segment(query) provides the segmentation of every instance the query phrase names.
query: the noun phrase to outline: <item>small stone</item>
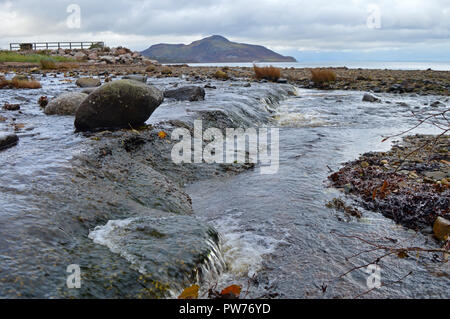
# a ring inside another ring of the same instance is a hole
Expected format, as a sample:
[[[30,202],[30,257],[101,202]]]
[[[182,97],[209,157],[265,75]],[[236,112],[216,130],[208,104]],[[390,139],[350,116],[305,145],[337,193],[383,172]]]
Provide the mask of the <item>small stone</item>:
[[[382,159],[381,164],[386,165],[389,163],[387,160],[383,160]]]
[[[440,240],[445,240],[449,238],[450,230],[450,221],[444,218],[440,217],[438,217],[435,222],[433,227],[433,231],[436,238]]]

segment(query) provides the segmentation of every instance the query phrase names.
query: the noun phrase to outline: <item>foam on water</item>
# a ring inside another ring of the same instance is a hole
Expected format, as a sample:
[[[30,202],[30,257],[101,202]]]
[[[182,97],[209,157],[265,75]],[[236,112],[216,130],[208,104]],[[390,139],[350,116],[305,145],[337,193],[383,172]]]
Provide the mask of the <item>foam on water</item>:
[[[221,236],[220,248],[227,268],[220,276],[213,278],[218,287],[224,287],[228,285],[235,284],[247,285],[248,280],[254,277],[263,267],[264,256],[271,254],[281,245],[286,243],[283,238],[279,239],[270,236],[270,222],[266,223],[254,223],[254,228],[240,223],[242,219],[239,217],[246,213],[241,211],[229,210],[219,217],[209,221],[219,232]]]

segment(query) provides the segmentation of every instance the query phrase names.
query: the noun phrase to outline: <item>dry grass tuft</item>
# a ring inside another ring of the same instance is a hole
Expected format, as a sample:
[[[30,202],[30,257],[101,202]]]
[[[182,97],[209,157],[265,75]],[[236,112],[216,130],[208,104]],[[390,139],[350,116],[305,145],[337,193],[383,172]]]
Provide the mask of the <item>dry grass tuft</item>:
[[[276,82],[280,77],[281,79],[281,73],[280,69],[272,66],[260,67],[254,65],[254,70],[256,79],[261,80],[261,79],[265,79],[269,81],[273,81]]]
[[[0,80],[0,89],[5,88],[29,89],[38,89],[42,87],[41,85],[38,81],[25,79],[18,77],[16,77],[11,80],[1,79]]]
[[[44,59],[40,60],[41,69],[50,70],[57,69],[57,65],[56,64],[53,60],[49,59]]]
[[[161,70],[161,74],[167,75],[171,75],[173,73],[171,69],[172,68],[170,68],[166,66],[164,66]]]
[[[214,73],[213,77],[217,79],[220,79],[225,80],[229,78],[228,74],[226,72],[219,70],[218,70]]]
[[[150,65],[146,68],[146,72],[150,73],[155,71],[156,69],[157,68],[153,65]]]
[[[332,70],[326,69],[314,69],[312,70],[311,71],[311,80],[316,84],[322,84],[336,81],[336,75]]]

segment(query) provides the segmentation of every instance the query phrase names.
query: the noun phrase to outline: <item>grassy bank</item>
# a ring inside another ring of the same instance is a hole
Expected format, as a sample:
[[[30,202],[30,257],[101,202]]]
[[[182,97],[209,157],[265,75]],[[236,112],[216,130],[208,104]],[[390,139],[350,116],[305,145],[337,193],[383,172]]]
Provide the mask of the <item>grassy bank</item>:
[[[53,56],[45,54],[40,53],[30,54],[22,54],[17,52],[11,51],[0,51],[0,62],[11,62],[34,63],[39,63],[43,60],[52,60],[55,62],[72,62],[75,60],[65,57],[57,56]]]

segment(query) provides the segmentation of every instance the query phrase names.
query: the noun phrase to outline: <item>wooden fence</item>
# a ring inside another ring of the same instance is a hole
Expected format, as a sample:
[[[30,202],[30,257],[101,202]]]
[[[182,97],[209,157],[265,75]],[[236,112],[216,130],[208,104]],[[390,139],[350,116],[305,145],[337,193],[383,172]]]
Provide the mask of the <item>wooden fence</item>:
[[[61,49],[59,48],[66,49],[88,49],[94,45],[103,48],[105,43],[101,41],[90,41],[88,42],[48,42],[26,43],[10,43],[10,51],[17,50],[48,50]]]

